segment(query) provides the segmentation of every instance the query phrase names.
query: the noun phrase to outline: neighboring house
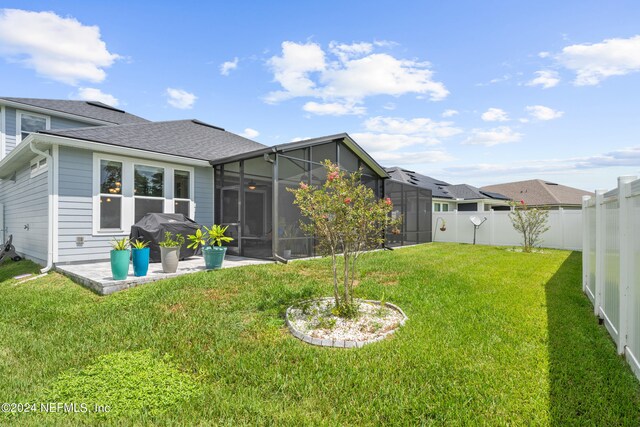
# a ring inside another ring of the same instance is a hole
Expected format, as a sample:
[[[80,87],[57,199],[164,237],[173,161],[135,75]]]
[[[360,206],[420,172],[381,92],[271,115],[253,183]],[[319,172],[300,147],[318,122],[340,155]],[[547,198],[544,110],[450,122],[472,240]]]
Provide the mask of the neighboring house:
[[[433,195],[433,212],[462,211],[479,211],[502,210],[509,210],[509,197],[497,192],[484,191],[467,184],[463,184],[453,185],[449,183],[399,167],[385,168],[392,179],[421,188],[430,189]]]
[[[262,258],[310,256],[314,253],[313,241],[298,230],[299,216],[287,187],[297,186],[300,182],[321,183],[324,175],[320,162],[328,158],[348,170],[364,169],[364,180],[381,197],[386,192],[384,181],[390,177],[347,133],[270,147],[197,120],[185,120],[153,122],[97,102],[0,97],[0,229],[5,237],[12,235],[18,252],[43,265],[83,262],[108,259],[112,238],[128,235],[132,224],[150,212],[183,213],[204,225],[224,223],[236,239],[229,253]],[[397,213],[410,219],[391,244],[404,244],[431,241],[431,213],[408,210],[407,205],[431,205],[431,192],[426,190],[398,201]]]
[[[539,179],[505,183],[487,186],[481,188],[482,191],[498,192],[507,196],[515,201],[524,201],[528,206],[535,207],[544,207],[552,209],[556,209],[560,208],[577,210],[582,208],[582,197],[586,195],[590,196],[594,194],[590,192]]]

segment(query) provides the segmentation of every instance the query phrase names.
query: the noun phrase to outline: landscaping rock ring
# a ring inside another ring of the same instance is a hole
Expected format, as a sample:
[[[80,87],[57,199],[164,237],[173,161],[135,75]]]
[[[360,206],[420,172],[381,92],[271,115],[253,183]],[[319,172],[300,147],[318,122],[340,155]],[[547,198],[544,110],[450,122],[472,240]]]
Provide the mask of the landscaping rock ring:
[[[371,300],[355,300],[359,305],[360,316],[356,319],[343,319],[330,314],[334,302],[334,298],[320,298],[301,302],[287,308],[285,316],[286,324],[293,336],[309,344],[326,347],[355,348],[383,340],[395,332],[399,327],[404,325],[408,318],[400,308],[390,303]]]

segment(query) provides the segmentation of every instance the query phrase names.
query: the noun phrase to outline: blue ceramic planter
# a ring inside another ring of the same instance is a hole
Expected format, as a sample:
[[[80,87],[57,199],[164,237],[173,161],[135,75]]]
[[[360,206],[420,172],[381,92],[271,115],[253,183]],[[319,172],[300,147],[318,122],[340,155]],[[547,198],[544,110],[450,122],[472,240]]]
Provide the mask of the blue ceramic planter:
[[[221,269],[224,259],[226,253],[227,247],[223,246],[220,247],[216,246],[208,246],[203,248],[203,256],[205,261],[205,265],[206,269],[210,270],[214,269]]]
[[[149,264],[150,247],[139,249],[134,248],[132,251],[133,266],[134,276],[138,277],[142,277],[147,275]]]
[[[114,280],[125,280],[128,275],[130,255],[130,250],[111,250],[110,255],[112,275]]]

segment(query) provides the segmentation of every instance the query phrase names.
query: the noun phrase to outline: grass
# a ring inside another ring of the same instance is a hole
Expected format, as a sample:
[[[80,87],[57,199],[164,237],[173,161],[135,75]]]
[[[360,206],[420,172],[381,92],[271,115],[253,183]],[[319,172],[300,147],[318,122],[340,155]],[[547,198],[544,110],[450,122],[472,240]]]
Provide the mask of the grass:
[[[200,273],[150,284],[101,298],[56,274],[21,284],[10,278],[20,273],[36,271],[28,261],[0,267],[0,401],[13,402],[73,401],[111,404],[119,408],[107,414],[0,414],[0,424],[47,425],[102,423],[113,425],[145,424],[172,425],[194,424],[365,425],[640,425],[640,385],[595,317],[586,297],[581,292],[581,254],[551,250],[541,254],[513,253],[502,248],[451,244],[430,244],[389,252],[375,252],[362,260],[362,277],[355,291],[358,297],[387,300],[401,306],[410,319],[391,339],[353,351],[308,346],[288,334],[282,317],[287,306],[308,297],[330,295],[329,260],[316,260],[280,265],[267,265]]]

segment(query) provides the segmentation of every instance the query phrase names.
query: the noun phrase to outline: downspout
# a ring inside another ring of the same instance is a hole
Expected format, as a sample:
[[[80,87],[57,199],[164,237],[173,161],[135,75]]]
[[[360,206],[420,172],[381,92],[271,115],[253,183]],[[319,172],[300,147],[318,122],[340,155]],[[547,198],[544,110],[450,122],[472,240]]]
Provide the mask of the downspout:
[[[37,149],[33,140],[28,144],[32,152],[38,155],[43,156],[47,159],[48,171],[47,169],[48,179],[48,247],[47,264],[44,268],[40,270],[42,274],[45,274],[51,270],[53,266],[53,255],[55,242],[54,241],[54,219],[53,221],[54,213],[53,199],[54,187],[54,170],[53,157],[48,153]]]

